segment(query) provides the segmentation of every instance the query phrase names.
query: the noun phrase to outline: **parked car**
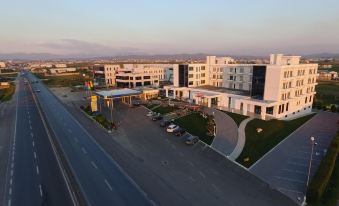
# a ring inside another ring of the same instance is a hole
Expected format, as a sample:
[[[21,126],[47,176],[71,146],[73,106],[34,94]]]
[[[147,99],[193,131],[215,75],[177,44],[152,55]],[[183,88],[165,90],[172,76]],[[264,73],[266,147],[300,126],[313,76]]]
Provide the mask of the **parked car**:
[[[181,136],[186,133],[186,130],[182,128],[180,128],[178,129],[173,133],[177,136]]]
[[[146,115],[148,117],[152,117],[155,113],[153,111],[149,111]]]
[[[159,126],[160,124],[160,127],[168,127],[166,126],[170,125],[171,121],[167,120],[164,120],[164,119],[160,122]]]
[[[167,130],[166,131],[170,133],[172,133],[176,131],[178,128],[179,130],[179,126],[178,126],[174,124],[170,124],[167,128]]]
[[[155,115],[157,116],[153,116],[152,119],[154,121],[161,120],[164,118],[160,115]]]
[[[41,90],[37,89],[38,90],[34,90],[37,92],[41,92]]]
[[[193,145],[199,141],[199,138],[196,136],[188,135],[185,140],[185,143],[188,145]]]

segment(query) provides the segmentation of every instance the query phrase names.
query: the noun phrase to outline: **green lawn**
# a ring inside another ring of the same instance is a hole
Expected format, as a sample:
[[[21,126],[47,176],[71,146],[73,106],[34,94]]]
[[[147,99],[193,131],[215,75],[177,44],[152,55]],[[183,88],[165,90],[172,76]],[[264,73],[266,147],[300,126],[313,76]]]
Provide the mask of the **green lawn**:
[[[69,87],[79,85],[84,85],[85,80],[86,81],[90,81],[91,79],[83,77],[83,76],[76,74],[77,75],[61,76],[45,76],[38,74],[36,74],[37,77],[41,79],[43,79],[43,81],[47,86],[54,87]]]
[[[339,106],[339,82],[337,81],[318,81],[318,85],[316,87],[316,93],[317,91],[316,98],[316,104],[322,103],[320,104],[323,106],[327,106],[331,104],[338,104]]]
[[[239,114],[225,111],[221,111],[225,113],[233,119],[236,123],[239,128],[240,123],[245,119],[249,117],[247,116],[246,116]]]
[[[15,86],[14,84],[10,84],[9,88],[4,89],[0,89],[0,101],[9,101],[12,97],[15,91]]]
[[[319,202],[311,204],[308,205],[313,206],[336,206],[339,196],[339,158],[337,158],[336,162],[335,167],[330,180],[322,197]]]
[[[315,115],[313,114],[289,121],[277,120],[272,120],[266,121],[258,119],[254,119],[248,123],[245,129],[246,135],[246,140],[244,148],[242,152],[236,161],[246,167],[249,167],[275,146],[309,119]],[[264,130],[260,133],[257,133],[256,128],[261,128]]]
[[[148,104],[144,106],[149,109],[155,108],[153,107],[160,105],[158,104]]]
[[[177,107],[167,106],[161,106],[156,108],[152,111],[162,114],[165,114],[170,113],[179,109]]]
[[[203,118],[199,113],[192,113],[192,114],[185,116],[175,120],[174,123],[184,128],[190,133],[193,135],[198,136],[200,140],[204,142],[209,145],[212,143],[214,137],[212,136],[207,135],[208,131],[208,119]]]

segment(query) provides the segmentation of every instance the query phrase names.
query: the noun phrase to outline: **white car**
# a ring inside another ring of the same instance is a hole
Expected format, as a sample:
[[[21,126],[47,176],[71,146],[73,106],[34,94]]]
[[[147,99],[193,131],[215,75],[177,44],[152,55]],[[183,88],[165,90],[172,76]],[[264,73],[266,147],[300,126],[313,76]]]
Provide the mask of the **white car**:
[[[170,133],[172,133],[176,130],[179,129],[179,126],[172,124],[168,126],[166,131]]]
[[[150,111],[145,115],[148,117],[150,117],[154,115],[154,112]]]

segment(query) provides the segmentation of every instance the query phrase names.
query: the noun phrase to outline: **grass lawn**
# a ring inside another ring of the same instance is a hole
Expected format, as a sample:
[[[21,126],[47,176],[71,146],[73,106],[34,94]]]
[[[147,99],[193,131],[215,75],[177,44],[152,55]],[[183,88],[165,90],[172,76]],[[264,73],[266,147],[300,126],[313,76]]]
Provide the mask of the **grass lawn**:
[[[258,119],[254,119],[248,123],[245,129],[246,136],[246,140],[244,148],[242,152],[236,161],[246,167],[249,167],[275,146],[309,119],[315,115],[313,114],[307,116],[301,117],[297,119],[289,121],[277,120],[272,120],[266,121]],[[258,128],[262,128],[264,130],[260,133],[257,133],[256,130]],[[245,161],[246,157],[249,160]]]
[[[239,128],[240,123],[245,119],[249,117],[247,116],[246,116],[239,114],[225,111],[221,111],[225,113],[233,119],[236,123]]]
[[[152,109],[154,107],[160,105],[158,104],[148,104],[144,106],[147,107],[145,108]]]
[[[83,77],[83,76],[76,74],[77,75],[61,76],[44,76],[36,74],[37,77],[41,79],[43,79],[43,81],[47,86],[54,87],[67,87],[79,85],[84,85],[84,82],[87,81],[91,80],[91,79]]]
[[[0,89],[0,101],[9,101],[12,97],[15,91],[15,86],[14,84],[10,84],[9,88],[4,89]]]
[[[339,158],[337,158],[334,170],[333,171],[331,178],[322,197],[319,202],[312,204],[308,204],[311,206],[336,206],[339,196]]]
[[[177,110],[178,109],[177,107],[167,106],[161,106],[156,108],[152,111],[162,114],[165,114],[170,113]]]
[[[192,114],[185,116],[175,120],[174,123],[184,128],[190,133],[193,135],[198,136],[200,140],[204,142],[209,145],[212,143],[214,137],[212,136],[208,136],[207,134],[208,130],[207,127],[208,119],[203,118],[199,113],[192,113]]]
[[[318,81],[318,85],[316,87],[316,93],[317,91],[316,98],[316,102],[321,102],[322,105],[325,106],[332,104],[338,104],[339,106],[339,81]]]

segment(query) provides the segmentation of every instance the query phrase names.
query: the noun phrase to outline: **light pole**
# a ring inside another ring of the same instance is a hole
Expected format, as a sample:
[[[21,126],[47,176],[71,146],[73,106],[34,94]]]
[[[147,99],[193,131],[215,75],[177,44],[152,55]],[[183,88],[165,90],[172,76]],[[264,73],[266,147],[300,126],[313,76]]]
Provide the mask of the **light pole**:
[[[308,188],[310,177],[311,170],[313,157],[314,146],[318,143],[315,142],[315,138],[313,136],[310,138],[312,146],[311,148],[311,152],[309,164],[307,179],[306,185],[306,189],[303,201],[301,205],[307,205],[306,200],[306,195]]]

